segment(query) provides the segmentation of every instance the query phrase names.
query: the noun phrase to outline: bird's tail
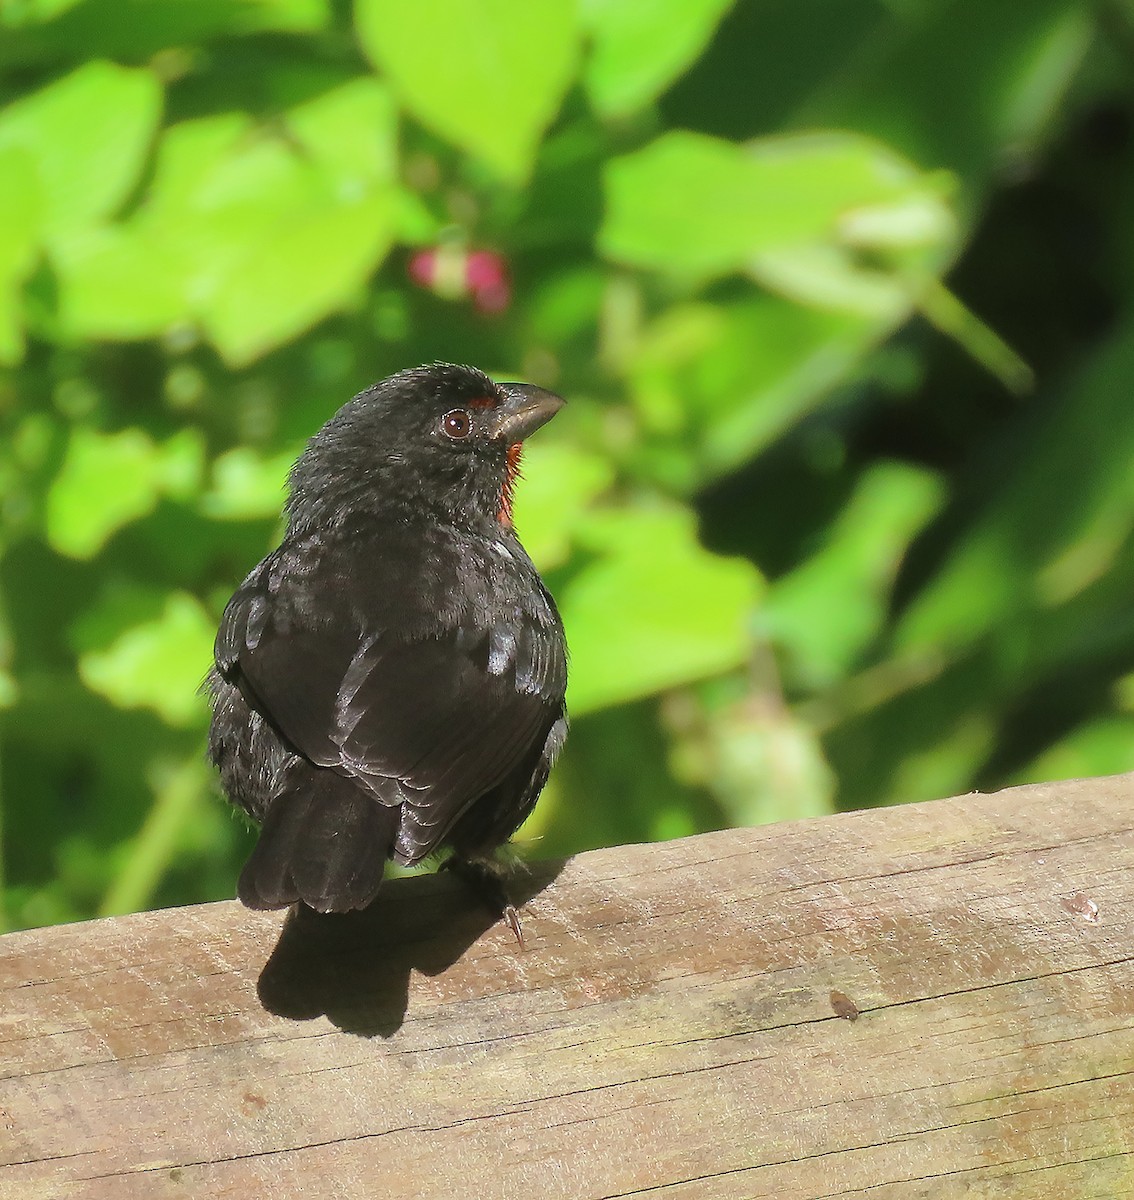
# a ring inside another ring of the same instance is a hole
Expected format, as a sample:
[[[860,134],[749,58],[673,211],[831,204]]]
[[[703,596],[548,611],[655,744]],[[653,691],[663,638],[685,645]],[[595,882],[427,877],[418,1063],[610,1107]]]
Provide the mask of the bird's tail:
[[[342,912],[363,908],[376,897],[398,823],[398,808],[385,805],[337,773],[302,762],[290,767],[284,787],[273,797],[264,820],[260,837],[240,876],[237,890],[239,899],[252,909],[276,909],[301,901],[319,912]]]

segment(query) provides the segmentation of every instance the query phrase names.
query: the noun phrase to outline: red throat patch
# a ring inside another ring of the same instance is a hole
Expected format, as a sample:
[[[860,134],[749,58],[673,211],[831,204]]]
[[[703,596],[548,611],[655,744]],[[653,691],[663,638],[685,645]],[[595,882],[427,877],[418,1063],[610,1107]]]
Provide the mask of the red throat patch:
[[[512,511],[515,482],[520,476],[520,465],[522,453],[522,441],[508,446],[506,454],[506,472],[501,490],[497,518],[500,525],[510,531],[513,527]]]

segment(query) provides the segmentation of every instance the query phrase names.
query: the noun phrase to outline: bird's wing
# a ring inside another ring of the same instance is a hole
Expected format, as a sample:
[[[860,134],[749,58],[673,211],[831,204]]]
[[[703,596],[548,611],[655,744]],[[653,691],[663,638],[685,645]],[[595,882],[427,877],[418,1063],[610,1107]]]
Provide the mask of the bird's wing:
[[[399,858],[415,862],[433,849],[466,807],[509,775],[540,744],[561,711],[566,678],[565,651],[553,607],[537,584],[534,605],[488,605],[488,611],[466,613],[463,622],[425,621],[414,611],[415,592],[393,594],[365,580],[366,572],[329,577],[317,546],[307,553],[286,544],[249,576],[228,605],[217,640],[217,665],[244,688],[250,699],[309,760],[353,777],[385,803],[406,803],[410,820],[398,847]]]

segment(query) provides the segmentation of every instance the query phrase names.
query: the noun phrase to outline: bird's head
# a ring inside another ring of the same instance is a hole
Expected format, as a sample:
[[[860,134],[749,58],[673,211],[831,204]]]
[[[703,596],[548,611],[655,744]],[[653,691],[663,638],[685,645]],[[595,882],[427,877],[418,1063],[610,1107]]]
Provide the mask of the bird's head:
[[[439,363],[400,372],[370,387],[343,406],[314,436],[290,473],[288,511],[292,528],[322,524],[353,511],[388,513],[427,509],[457,520],[489,517],[510,529],[512,490],[517,477],[523,439],[551,419],[564,403],[561,397],[537,387],[518,383],[495,383],[473,367]]]

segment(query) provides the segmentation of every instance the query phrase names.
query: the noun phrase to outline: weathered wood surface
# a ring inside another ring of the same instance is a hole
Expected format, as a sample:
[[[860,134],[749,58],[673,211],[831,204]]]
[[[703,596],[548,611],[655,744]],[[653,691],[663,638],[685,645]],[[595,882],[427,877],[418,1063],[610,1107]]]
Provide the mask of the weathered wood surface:
[[[0,940],[0,1196],[64,1198],[515,1197],[830,1198],[1134,1198],[1134,776],[1051,785],[591,854],[533,873],[522,954],[508,929],[476,914],[454,878],[394,882],[371,914],[350,920],[288,922],[225,903],[11,935]]]

